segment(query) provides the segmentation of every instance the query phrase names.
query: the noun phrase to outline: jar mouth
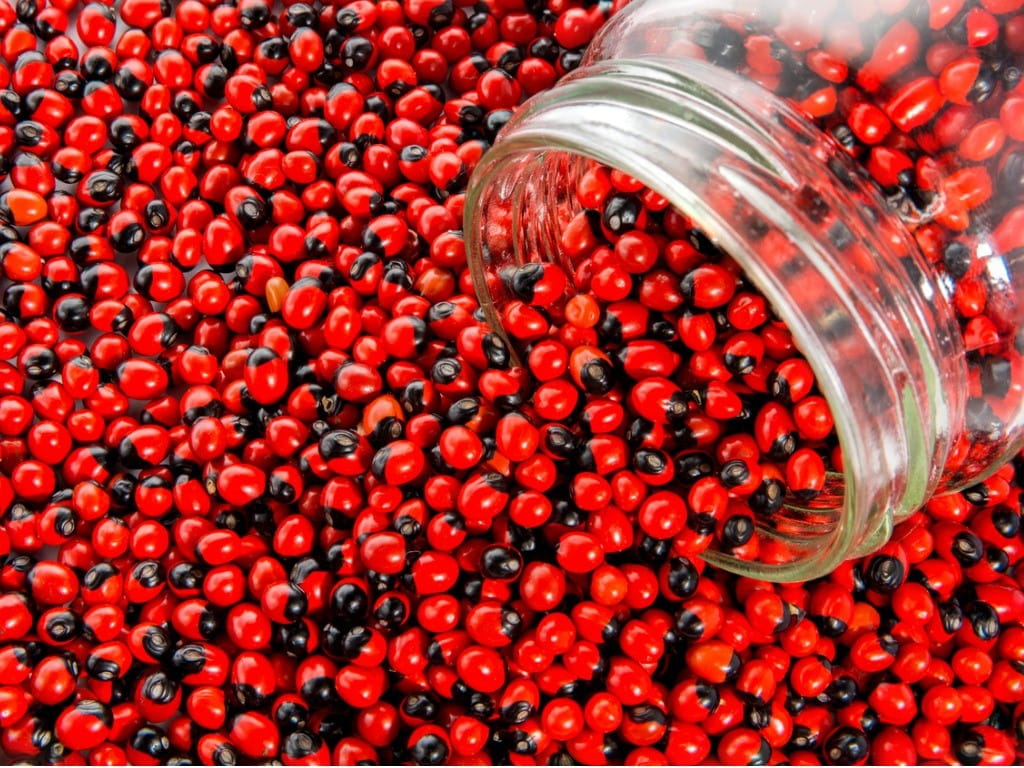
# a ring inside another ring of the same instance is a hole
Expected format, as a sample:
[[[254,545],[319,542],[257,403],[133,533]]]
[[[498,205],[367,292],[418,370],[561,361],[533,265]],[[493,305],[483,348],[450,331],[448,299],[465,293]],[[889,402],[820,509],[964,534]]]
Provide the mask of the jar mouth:
[[[792,499],[778,519],[758,521],[763,535],[786,542],[799,556],[790,562],[745,561],[720,552],[705,552],[705,560],[737,573],[782,581],[804,580],[827,573],[845,559],[877,547],[889,537],[895,521],[918,508],[935,489],[949,449],[950,421],[962,404],[956,401],[962,378],[955,318],[927,280],[927,269],[907,231],[885,228],[883,201],[838,147],[781,99],[735,74],[695,60],[646,57],[595,63],[576,72],[517,112],[475,173],[467,195],[466,240],[474,282],[487,320],[498,331],[503,327],[493,302],[499,268],[531,260],[565,261],[557,246],[560,222],[580,209],[564,182],[586,158],[620,170],[641,181],[687,216],[742,268],[751,282],[771,303],[813,369],[822,394],[830,404],[844,460],[844,475],[831,475],[828,491],[806,507]],[[858,247],[860,267],[849,264],[849,254],[821,234],[800,202],[802,196],[830,208]],[[780,249],[766,249],[753,232],[765,229],[781,233]],[[720,205],[727,198],[745,209],[745,222]],[[511,212],[506,222],[488,216],[501,208]],[[919,329],[940,327],[937,341]]]

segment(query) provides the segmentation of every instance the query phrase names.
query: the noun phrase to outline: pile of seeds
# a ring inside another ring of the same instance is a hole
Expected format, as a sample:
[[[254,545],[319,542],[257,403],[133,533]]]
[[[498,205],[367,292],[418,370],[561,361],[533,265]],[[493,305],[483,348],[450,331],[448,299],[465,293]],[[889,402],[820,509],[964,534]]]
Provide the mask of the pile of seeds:
[[[575,195],[583,209],[569,225],[558,246],[575,269],[571,276],[554,263],[528,263],[502,271],[501,319],[512,344],[524,347],[524,363],[533,384],[528,421],[514,422],[521,432],[542,425],[534,440],[555,459],[570,460],[569,500],[595,514],[606,514],[609,503],[633,514],[640,547],[693,557],[711,547],[737,558],[776,563],[793,560],[798,553],[783,541],[759,535],[756,527],[779,513],[783,504],[841,506],[841,488],[826,468],[843,467],[828,403],[816,390],[814,375],[783,324],[773,316],[765,299],[744,281],[741,270],[667,201],[620,172],[594,164],[579,180]],[[833,493],[819,499],[830,479]],[[549,499],[559,488],[544,488]]]
[[[505,319],[526,361],[517,368],[501,336],[480,320],[460,230],[466,180],[515,107],[578,65],[587,42],[622,2],[358,0],[346,4],[124,0],[117,4],[0,0],[0,267],[3,271],[0,358],[0,750],[12,760],[67,764],[280,763],[538,764],[1020,762],[1024,713],[1024,604],[1020,500],[1024,461],[965,492],[936,500],[899,526],[887,548],[811,584],[773,585],[706,568],[697,555],[712,543],[742,557],[767,559],[753,523],[788,494],[812,501],[841,459],[811,371],[763,299],[694,225],[624,174],[593,166],[577,191],[590,215],[564,240],[589,258],[592,275],[558,313],[549,306],[569,276],[532,266],[507,277],[520,300]],[[1014,0],[932,3],[931,34],[984,56],[969,90],[1000,95],[999,188],[1021,192],[1017,83],[998,59],[1023,48],[1024,12]],[[724,66],[779,67],[795,98],[861,158],[883,139],[911,151],[879,118],[857,122],[853,101],[818,92],[852,85],[849,69],[812,51],[795,55],[720,25],[706,36],[706,56]],[[970,248],[954,248],[951,217],[926,227],[952,278],[966,329],[985,314]],[[927,110],[913,108],[904,92],[886,118],[903,129],[938,128],[931,90]],[[1018,235],[1016,209],[998,214],[1009,245]],[[983,199],[962,185],[966,212]],[[912,181],[900,169],[893,180],[910,196]],[[884,32],[890,5],[875,9]],[[1005,361],[1014,346],[991,342]]]

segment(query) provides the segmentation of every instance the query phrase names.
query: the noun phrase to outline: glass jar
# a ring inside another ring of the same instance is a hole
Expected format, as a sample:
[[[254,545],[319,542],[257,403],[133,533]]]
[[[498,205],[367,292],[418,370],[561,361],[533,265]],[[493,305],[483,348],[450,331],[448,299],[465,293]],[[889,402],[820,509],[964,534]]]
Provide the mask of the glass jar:
[[[580,284],[585,256],[567,247],[566,234],[583,225],[576,183],[595,162],[623,171],[666,199],[742,267],[746,278],[767,298],[810,364],[834,418],[843,465],[812,504],[788,495],[782,507],[756,520],[773,556],[750,561],[712,550],[704,556],[718,566],[759,578],[790,581],[823,575],[845,559],[873,551],[889,540],[894,526],[933,497],[975,486],[1020,450],[1024,439],[1024,379],[1021,290],[1024,284],[1024,88],[1017,86],[1024,61],[1024,10],[1022,0],[783,0],[637,0],[610,18],[587,51],[579,68],[517,111],[474,173],[466,200],[466,244],[474,281],[485,315],[500,330],[511,301],[507,268],[533,261],[557,263]]]

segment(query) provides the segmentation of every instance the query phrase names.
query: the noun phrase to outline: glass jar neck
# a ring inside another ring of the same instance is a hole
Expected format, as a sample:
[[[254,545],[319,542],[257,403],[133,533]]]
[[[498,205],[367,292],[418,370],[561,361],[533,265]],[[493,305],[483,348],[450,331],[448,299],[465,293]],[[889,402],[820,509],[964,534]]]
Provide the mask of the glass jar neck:
[[[496,329],[502,326],[492,301],[504,290],[497,272],[507,265],[539,260],[567,263],[558,237],[580,208],[572,191],[584,157],[617,168],[642,181],[686,215],[743,268],[748,278],[770,301],[815,371],[820,389],[831,405],[843,456],[845,478],[836,493],[807,507],[789,503],[777,519],[759,521],[768,537],[784,538],[799,559],[767,567],[708,552],[708,559],[734,571],[779,580],[798,580],[818,575],[887,538],[895,521],[917,509],[936,489],[950,446],[951,425],[962,418],[966,381],[960,337],[951,308],[935,286],[911,236],[841,149],[780,98],[738,75],[694,59],[647,57],[591,63],[520,109],[476,171],[467,195],[466,243],[475,284],[487,318]]]

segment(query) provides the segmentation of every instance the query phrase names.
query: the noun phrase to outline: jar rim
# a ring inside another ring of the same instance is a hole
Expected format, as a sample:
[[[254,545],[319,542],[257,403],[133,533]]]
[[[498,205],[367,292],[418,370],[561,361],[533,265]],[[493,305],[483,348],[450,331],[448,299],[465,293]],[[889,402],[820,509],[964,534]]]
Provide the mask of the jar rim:
[[[849,376],[858,373],[838,358],[822,331],[822,318],[812,319],[768,264],[761,263],[747,235],[718,211],[697,186],[680,180],[684,170],[694,178],[715,177],[741,199],[754,203],[816,269],[829,273],[821,285],[835,292],[834,310],[847,316],[833,321],[852,324],[850,330],[875,356],[876,374],[888,400],[885,417],[867,419],[874,428],[875,451],[865,450],[864,408],[832,408],[847,478],[842,510],[829,542],[820,541],[806,559],[770,566],[709,551],[707,561],[745,575],[784,581],[801,580],[826,573],[859,550],[875,546],[890,535],[895,517],[911,513],[933,493],[948,450],[950,412],[959,404],[946,402],[943,381],[958,374],[944,370],[963,356],[940,355],[916,327],[917,314],[943,311],[943,307],[904,306],[904,297],[886,292],[886,307],[871,307],[873,296],[855,295],[835,260],[779,198],[768,195],[762,183],[768,177],[783,196],[795,194],[808,170],[809,134],[835,145],[783,100],[734,73],[694,60],[652,57],[598,61],[575,72],[551,90],[531,101],[511,120],[474,175],[466,197],[466,243],[474,282],[488,321],[499,331],[501,324],[486,287],[486,253],[479,233],[485,198],[513,164],[528,165],[546,153],[561,152],[583,156],[624,171],[659,193],[695,222],[736,261],[773,306],[815,372],[821,391],[830,404],[843,404],[853,388]],[[836,154],[838,166],[826,168],[837,203],[854,192],[878,198],[849,160]],[[730,162],[713,167],[702,159],[672,149],[670,136],[687,138],[687,150],[698,142],[726,155]],[[912,325],[908,350],[895,341],[887,321]],[[775,120],[769,126],[751,102],[767,103]],[[907,251],[921,257],[908,233]],[[645,125],[650,135],[637,135],[637,125]],[[887,248],[875,234],[875,248]],[[951,311],[941,321],[954,323]]]

